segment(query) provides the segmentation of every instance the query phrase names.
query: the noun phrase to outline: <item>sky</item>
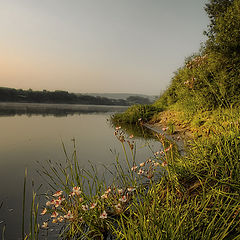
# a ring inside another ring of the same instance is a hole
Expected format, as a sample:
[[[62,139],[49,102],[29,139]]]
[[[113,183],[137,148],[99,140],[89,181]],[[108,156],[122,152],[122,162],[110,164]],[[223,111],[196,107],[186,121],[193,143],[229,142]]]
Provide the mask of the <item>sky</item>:
[[[169,85],[174,72],[183,65],[185,58],[198,51],[201,43],[206,40],[202,33],[210,22],[203,8],[208,0],[64,0],[0,0],[0,86],[20,89],[47,90],[63,90],[79,93],[134,93],[154,95],[158,95]]]

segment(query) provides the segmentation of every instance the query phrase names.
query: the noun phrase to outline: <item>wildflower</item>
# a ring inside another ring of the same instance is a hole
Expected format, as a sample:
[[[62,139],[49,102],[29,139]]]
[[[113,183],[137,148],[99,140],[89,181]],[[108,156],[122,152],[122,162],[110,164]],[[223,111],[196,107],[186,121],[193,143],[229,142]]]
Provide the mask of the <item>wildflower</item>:
[[[133,166],[131,169],[131,171],[137,171],[135,170],[139,167],[137,166]]]
[[[46,206],[50,206],[51,204],[50,200],[49,202],[48,200],[46,203]]]
[[[154,165],[156,167],[160,165],[158,162],[155,162]]]
[[[120,130],[121,128],[121,126],[116,126],[115,130]]]
[[[53,199],[52,199],[50,203],[51,205],[55,205],[55,201],[57,200]]]
[[[126,141],[125,140],[124,136],[120,136],[119,139],[122,143]]]
[[[144,170],[140,169],[137,174],[140,175],[142,175],[144,172]]]
[[[119,201],[124,203],[127,202],[127,197],[125,195],[123,196],[119,199]]]
[[[105,192],[105,194],[107,194],[111,192],[111,188],[109,187]]]
[[[138,121],[142,121],[142,118],[139,118]]]
[[[73,215],[70,210],[69,210],[67,214],[63,216],[65,217],[64,218],[68,219],[72,219],[73,217]]]
[[[63,216],[60,216],[56,219],[60,222],[63,222],[64,218]]]
[[[130,188],[127,188],[128,192],[132,192],[136,190],[136,189],[132,187],[128,187]]]
[[[140,163],[140,167],[144,167],[145,166],[145,162],[141,162],[143,163]]]
[[[63,191],[58,191],[54,194],[52,195],[55,197],[57,197],[62,195]]]
[[[90,208],[90,209],[94,209],[97,205],[97,203],[91,203]]]
[[[89,208],[89,206],[87,205],[82,205],[82,209],[85,211],[87,211]]]
[[[52,221],[52,223],[57,223],[58,221],[55,217]]]
[[[163,167],[167,166],[167,162],[165,161],[163,162],[162,163],[162,167]]]
[[[118,203],[118,204],[114,206],[117,212],[121,212],[122,211],[122,207],[120,203]]]
[[[52,218],[56,218],[58,215],[59,214],[55,211],[54,211],[51,216]]]
[[[70,192],[69,197],[73,197],[75,194],[75,192]]]
[[[56,208],[60,206],[61,205],[61,201],[57,200],[55,202],[55,206],[54,204],[55,208]]]
[[[150,158],[145,162],[148,163],[152,162],[152,160]]]
[[[131,139],[135,136],[133,134],[129,136],[129,139]]]
[[[107,214],[105,210],[104,210],[102,214],[100,216],[101,219],[106,219],[107,218]]]
[[[75,195],[79,195],[83,192],[80,191],[80,187],[75,186],[74,188],[73,186],[73,193],[77,194]]]
[[[45,215],[47,211],[47,209],[45,207],[41,213],[41,215]]]
[[[123,194],[124,190],[122,189],[117,189],[117,191],[119,195]]]
[[[44,228],[48,228],[48,223],[47,222],[43,222],[42,226],[40,227]]]
[[[107,199],[108,197],[108,195],[106,194],[104,194],[100,197],[103,199]]]

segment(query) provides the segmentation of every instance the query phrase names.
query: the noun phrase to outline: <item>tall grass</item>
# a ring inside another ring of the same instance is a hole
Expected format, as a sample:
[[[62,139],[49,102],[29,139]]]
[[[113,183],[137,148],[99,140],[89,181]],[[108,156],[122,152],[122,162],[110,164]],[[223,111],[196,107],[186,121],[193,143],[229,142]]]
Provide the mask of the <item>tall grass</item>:
[[[180,155],[173,143],[168,142],[163,135],[157,135],[163,146],[163,151],[155,153],[139,165],[136,165],[135,150],[132,136],[128,136],[119,128],[114,132],[123,148],[125,163],[121,165],[121,160],[117,155],[114,169],[105,169],[112,177],[112,182],[107,181],[98,171],[96,167],[92,165],[90,170],[80,168],[77,157],[75,141],[73,141],[74,149],[70,157],[63,144],[66,160],[66,166],[49,161],[48,167],[42,166],[40,173],[46,180],[51,190],[46,195],[46,206],[41,206],[43,219],[40,223],[37,217],[38,205],[34,204],[35,200],[34,194],[32,209],[34,219],[29,239],[37,239],[39,231],[38,224],[40,224],[42,229],[47,229],[59,223],[59,236],[64,239],[180,239],[240,239],[240,131],[238,122],[232,122],[228,119],[236,120],[236,116],[228,117],[219,115],[219,120],[210,135],[192,141],[184,156]]]

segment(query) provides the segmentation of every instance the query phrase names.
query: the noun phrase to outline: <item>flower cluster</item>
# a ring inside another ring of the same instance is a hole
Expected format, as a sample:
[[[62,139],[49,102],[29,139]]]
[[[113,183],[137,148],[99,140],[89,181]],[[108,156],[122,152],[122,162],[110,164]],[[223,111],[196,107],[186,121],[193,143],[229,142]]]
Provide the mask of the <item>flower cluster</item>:
[[[81,190],[79,186],[74,186],[71,192],[64,197],[63,191],[58,191],[52,195],[52,199],[47,201],[46,204],[41,213],[42,216],[49,214],[49,219],[44,221],[41,226],[43,229],[47,229],[49,226],[49,222],[54,223],[60,223],[68,221],[81,223],[85,223],[89,217],[93,217],[94,216],[102,220],[107,219],[109,214],[119,214],[123,212],[126,208],[131,196],[136,189],[130,186],[125,189],[118,188],[112,187],[108,187],[100,197],[96,199],[91,201],[87,199]]]
[[[203,55],[205,56],[198,56],[196,57],[191,61],[186,64],[186,67],[189,69],[191,69],[195,67],[198,67],[203,64],[206,63],[207,57],[207,55]]]

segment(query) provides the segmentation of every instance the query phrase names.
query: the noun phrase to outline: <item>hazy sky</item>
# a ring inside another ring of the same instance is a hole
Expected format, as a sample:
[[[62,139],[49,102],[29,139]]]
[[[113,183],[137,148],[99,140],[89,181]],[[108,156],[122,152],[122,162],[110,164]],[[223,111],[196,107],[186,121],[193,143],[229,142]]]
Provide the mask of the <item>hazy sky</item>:
[[[201,44],[205,39],[202,33],[206,29],[209,22],[204,10],[205,0],[0,0],[0,86],[26,89],[31,88],[35,90],[54,90],[59,89],[74,92],[124,92],[154,94],[158,94],[169,84],[174,71],[183,64],[185,58],[198,50]]]

